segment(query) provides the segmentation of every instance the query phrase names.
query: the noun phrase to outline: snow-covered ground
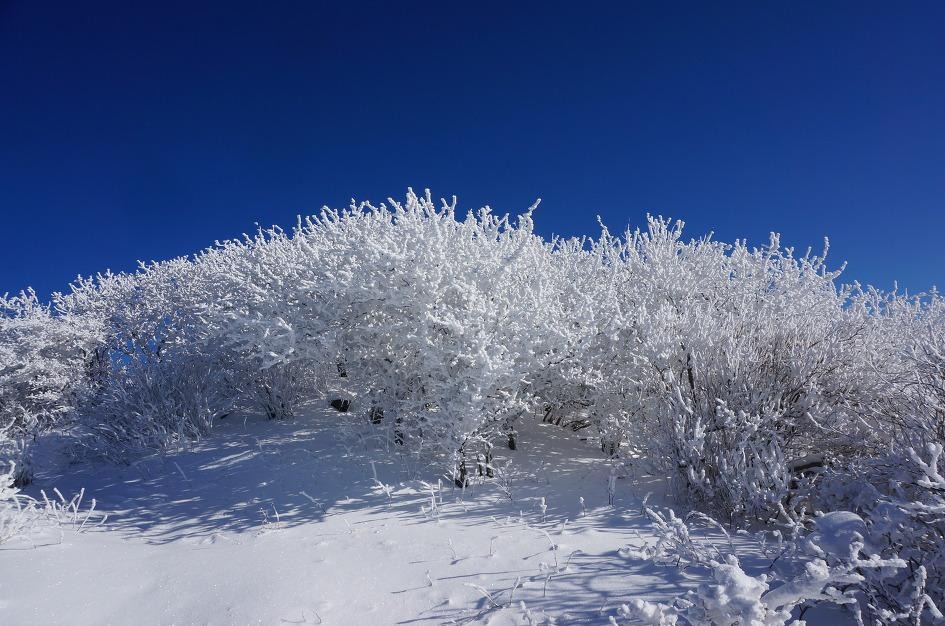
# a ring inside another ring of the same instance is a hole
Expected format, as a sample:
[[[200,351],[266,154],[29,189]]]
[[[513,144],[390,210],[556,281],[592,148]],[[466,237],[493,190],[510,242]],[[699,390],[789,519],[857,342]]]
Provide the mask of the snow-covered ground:
[[[464,492],[429,471],[423,484],[406,457],[340,438],[334,411],[315,409],[307,417],[285,422],[228,419],[212,436],[183,451],[149,457],[127,466],[87,464],[62,468],[58,474],[40,475],[27,492],[35,496],[56,487],[67,496],[81,489],[110,515],[105,525],[80,532],[70,529],[0,546],[0,623],[7,624],[527,624],[523,601],[534,623],[606,623],[619,605],[635,597],[665,599],[679,595],[696,583],[700,573],[638,561],[623,549],[652,537],[649,525],[640,513],[643,496],[652,491],[651,501],[664,498],[662,482],[630,475],[617,480],[613,507],[609,505],[609,468],[596,447],[564,428],[536,423],[520,434],[518,451],[501,450],[496,462],[510,479],[477,480]]]

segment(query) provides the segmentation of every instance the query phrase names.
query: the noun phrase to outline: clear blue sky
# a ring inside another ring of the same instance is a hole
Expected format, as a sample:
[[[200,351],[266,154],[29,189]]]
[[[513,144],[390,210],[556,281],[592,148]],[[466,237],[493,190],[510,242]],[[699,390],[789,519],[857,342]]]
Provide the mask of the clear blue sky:
[[[914,292],[945,281],[945,2],[554,3],[284,2],[72,2],[0,1],[0,293],[34,285],[42,296],[65,287],[77,273],[132,269],[137,259],[161,259],[191,252],[254,228],[254,223],[292,225],[295,215],[359,200],[401,196],[408,186],[458,198],[463,209],[485,204],[514,213],[543,197],[536,220],[542,234],[595,234],[598,213],[614,229],[641,224],[647,211],[684,219],[692,237],[713,229],[725,241],[741,236],[762,245],[772,229],[801,249],[831,237],[833,262],[849,261],[847,277],[889,288],[895,279]]]

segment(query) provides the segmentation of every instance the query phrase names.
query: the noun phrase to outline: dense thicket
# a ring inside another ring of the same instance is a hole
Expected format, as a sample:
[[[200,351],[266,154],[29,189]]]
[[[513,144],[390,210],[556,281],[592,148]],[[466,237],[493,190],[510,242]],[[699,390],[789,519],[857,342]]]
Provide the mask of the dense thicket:
[[[942,487],[935,482],[945,468],[935,446],[945,443],[945,303],[936,293],[912,297],[841,284],[822,256],[796,254],[773,237],[766,248],[682,238],[682,224],[651,217],[646,229],[592,239],[544,240],[533,233],[531,210],[513,221],[484,209],[458,219],[453,205],[409,194],[405,203],[363,204],[301,220],[290,234],[275,227],[239,241],[225,241],[192,257],[142,265],[135,274],[104,274],[80,280],[45,306],[31,292],[0,301],[0,447],[23,458],[28,440],[50,427],[71,428],[87,447],[112,458],[202,435],[233,411],[257,411],[275,419],[289,417],[306,401],[344,398],[348,411],[337,419],[371,421],[378,434],[412,452],[445,460],[457,480],[464,481],[467,459],[488,457],[490,446],[512,442],[521,419],[549,419],[599,437],[604,455],[670,476],[681,498],[732,521],[803,515],[801,510],[837,502],[866,514],[886,502],[903,517],[890,532],[916,551],[939,550],[936,575],[943,580]]]

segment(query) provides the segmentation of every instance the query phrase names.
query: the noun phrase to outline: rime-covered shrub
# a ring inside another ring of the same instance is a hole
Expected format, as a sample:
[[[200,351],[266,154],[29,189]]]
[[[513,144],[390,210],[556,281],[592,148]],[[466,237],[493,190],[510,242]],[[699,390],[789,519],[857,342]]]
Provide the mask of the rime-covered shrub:
[[[604,228],[599,238],[545,240],[534,234],[531,210],[516,220],[483,209],[460,217],[454,202],[439,205],[410,191],[405,201],[376,206],[361,203],[300,220],[291,232],[275,228],[218,244],[191,257],[142,264],[136,272],[81,278],[49,308],[26,296],[5,300],[0,352],[13,366],[0,370],[0,411],[6,431],[29,432],[26,423],[55,423],[60,415],[76,412],[103,447],[162,445],[206,433],[217,420],[238,409],[276,419],[292,417],[304,403],[337,401],[348,409],[338,420],[359,420],[399,449],[446,461],[461,483],[469,455],[488,456],[495,442],[513,444],[520,419],[547,419],[599,440],[603,456],[642,465],[671,478],[681,498],[730,521],[764,518],[809,505],[821,470],[844,472],[869,459],[907,458],[906,450],[941,440],[945,422],[942,396],[943,304],[938,294],[914,298],[838,284],[839,272],[827,269],[823,255],[796,254],[773,237],[765,248],[682,237],[682,223],[651,217],[646,228],[616,236]]]
[[[51,498],[41,489],[42,501],[23,494],[16,485],[16,477],[23,474],[17,470],[15,463],[11,462],[9,469],[5,471],[0,471],[0,545],[21,541],[37,546],[35,540],[49,534],[58,532],[61,541],[63,531],[67,528],[80,532],[102,525],[106,521],[108,516],[95,511],[97,501],[93,498],[83,503],[85,493],[84,488],[68,500],[55,487]]]
[[[945,462],[942,443],[927,443],[925,449],[888,454],[882,457],[864,459],[827,472],[815,492],[814,505],[829,509],[849,509],[862,517],[868,532],[869,549],[883,558],[899,558],[905,566],[893,576],[879,576],[867,571],[860,586],[864,599],[864,611],[880,623],[893,623],[897,621],[916,621],[926,608],[945,607],[945,474]]]
[[[354,401],[352,413],[363,416],[371,410],[376,426],[389,431],[391,439],[409,448],[444,455],[456,461],[460,473],[465,454],[508,426],[531,405],[527,379],[543,329],[541,308],[546,305],[541,282],[534,279],[550,261],[549,246],[532,234],[530,215],[521,217],[517,227],[485,210],[456,220],[454,204],[436,208],[431,199],[410,194],[404,204],[392,201],[391,208],[356,205],[344,211],[327,211],[301,222],[291,238],[275,229],[237,246],[228,243],[224,253],[235,258],[228,269],[232,291],[212,308],[210,324],[221,339],[264,372],[297,365],[311,372],[344,372],[344,386]],[[322,390],[312,376],[310,393]]]
[[[79,316],[57,313],[52,305],[40,303],[34,291],[27,291],[17,296],[0,298],[0,460],[4,465],[15,458],[20,464],[18,482],[29,481],[30,470],[28,448],[31,439],[54,426],[61,426],[74,415],[76,408],[90,396],[101,382],[105,371],[104,354],[100,345],[101,327],[93,321]]]
[[[82,421],[86,431],[85,444],[108,456],[123,457],[127,452],[163,446],[208,433],[215,419],[230,413],[236,404],[238,383],[231,375],[233,355],[208,333],[203,316],[206,306],[218,296],[217,277],[197,261],[181,258],[169,261],[142,265],[136,274],[100,274],[94,278],[77,280],[70,294],[58,297],[60,308],[74,315],[101,320],[104,328],[103,343],[109,354],[107,374],[94,395],[82,407]]]
[[[229,414],[234,408],[234,396],[223,371],[214,361],[191,356],[186,359],[168,358],[147,367],[130,367],[114,372],[108,385],[99,398],[87,421],[90,438],[85,439],[85,445],[106,457],[118,460],[126,459],[128,455],[166,447],[196,439],[208,434],[216,420]]]
[[[909,299],[871,292],[869,307],[882,312],[875,324],[885,340],[870,340],[870,369],[882,384],[872,405],[874,430],[880,435],[866,454],[831,465],[809,488],[808,505],[826,510],[848,509],[863,517],[869,530],[870,547],[880,555],[901,558],[907,565],[894,577],[876,578],[868,573],[862,586],[870,616],[883,623],[911,620],[922,614],[926,595],[933,606],[945,607],[945,468],[945,350],[945,312],[942,300],[935,295]]]
[[[869,423],[871,403],[884,386],[870,368],[877,314],[861,304],[862,296],[855,287],[839,288],[835,283],[838,273],[826,271],[823,257],[797,256],[774,237],[767,248],[755,251],[742,242],[727,246],[707,238],[683,242],[681,224],[653,218],[648,229],[613,238],[607,231],[592,244],[559,242],[553,254],[555,267],[562,271],[557,286],[563,313],[554,321],[567,329],[559,344],[545,353],[554,356],[535,370],[536,390],[550,406],[568,408],[597,426],[606,453],[628,459],[641,459],[672,476],[681,496],[730,518],[770,513],[789,495],[796,467],[813,457],[857,455],[877,436]]]
[[[941,620],[942,616],[931,594],[939,593],[928,583],[923,566],[911,568],[908,561],[895,552],[880,555],[875,544],[876,535],[858,515],[845,511],[835,511],[809,520],[811,531],[794,522],[787,540],[779,533],[759,533],[755,545],[734,542],[717,522],[701,514],[690,514],[686,519],[678,518],[671,510],[663,514],[646,507],[644,512],[650,518],[657,538],[654,544],[628,551],[634,556],[674,566],[693,567],[702,571],[708,580],[670,603],[649,602],[638,598],[620,608],[619,615],[635,622],[659,625],[688,624],[692,626],[781,625],[799,623],[804,611],[817,604],[828,603],[847,607],[859,624],[903,622],[920,623],[925,619]],[[693,524],[697,519],[722,532],[724,542],[699,537]],[[877,592],[893,590],[899,602],[894,610],[877,603]],[[746,568],[739,556],[771,557],[770,565]],[[903,580],[913,583],[903,588]]]

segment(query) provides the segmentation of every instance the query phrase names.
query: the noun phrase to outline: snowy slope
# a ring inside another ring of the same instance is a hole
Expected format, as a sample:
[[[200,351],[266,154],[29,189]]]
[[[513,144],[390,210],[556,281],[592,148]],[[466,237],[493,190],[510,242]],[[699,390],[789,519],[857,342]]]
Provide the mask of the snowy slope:
[[[111,514],[104,527],[36,540],[40,548],[21,541],[0,547],[0,624],[355,624],[528,623],[519,601],[524,601],[535,623],[606,623],[619,605],[634,597],[665,599],[683,593],[700,574],[633,560],[622,548],[650,535],[649,526],[639,513],[643,495],[654,489],[659,500],[662,483],[629,477],[617,481],[615,506],[608,506],[608,468],[595,447],[560,427],[536,424],[521,434],[518,451],[503,450],[496,464],[512,462],[510,491],[503,480],[477,481],[464,493],[429,472],[427,486],[414,477],[410,460],[377,448],[344,445],[332,424],[338,413],[317,410],[309,417],[288,422],[229,419],[215,435],[183,451],[147,458],[130,466],[90,465],[64,468],[59,475],[41,476],[29,491],[35,495],[56,485],[65,495],[82,488]]]

